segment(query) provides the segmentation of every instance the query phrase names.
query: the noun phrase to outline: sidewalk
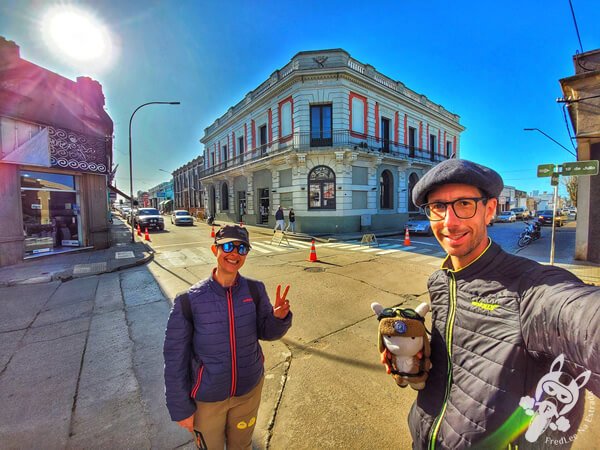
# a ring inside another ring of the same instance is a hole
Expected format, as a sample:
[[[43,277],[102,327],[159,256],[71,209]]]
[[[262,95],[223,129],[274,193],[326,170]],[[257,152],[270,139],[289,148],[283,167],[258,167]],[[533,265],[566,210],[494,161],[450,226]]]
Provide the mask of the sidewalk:
[[[151,249],[143,243],[142,238],[136,236],[136,243],[131,243],[131,230],[119,219],[115,219],[111,227],[111,237],[112,243],[111,247],[103,250],[84,250],[54,255],[41,256],[27,260],[19,264],[0,268],[0,287],[25,284],[45,283],[51,281],[63,281],[86,276],[113,272],[144,264],[152,259],[153,253]]]

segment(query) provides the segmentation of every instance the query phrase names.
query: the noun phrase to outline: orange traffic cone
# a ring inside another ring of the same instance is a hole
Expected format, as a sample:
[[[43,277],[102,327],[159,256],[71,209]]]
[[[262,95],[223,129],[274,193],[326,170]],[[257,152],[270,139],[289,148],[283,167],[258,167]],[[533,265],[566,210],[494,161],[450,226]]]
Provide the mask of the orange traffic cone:
[[[145,241],[151,241],[148,230],[147,226],[145,229],[144,238]]]
[[[212,226],[211,234],[210,237],[212,238],[216,237],[215,236],[214,226]]]
[[[411,244],[409,233],[409,231],[407,227],[405,230],[404,245],[406,246],[410,246]]]
[[[308,261],[311,262],[318,262],[315,245],[315,241],[313,238],[312,242],[309,259]]]
[[[142,235],[139,223],[137,225],[137,235],[141,237]]]

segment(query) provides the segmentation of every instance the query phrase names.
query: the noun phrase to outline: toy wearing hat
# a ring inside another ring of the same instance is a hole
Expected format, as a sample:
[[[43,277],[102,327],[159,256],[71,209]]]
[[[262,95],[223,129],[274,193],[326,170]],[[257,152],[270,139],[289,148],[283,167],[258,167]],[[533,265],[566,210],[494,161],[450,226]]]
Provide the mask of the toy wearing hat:
[[[386,365],[387,373],[391,375],[399,386],[404,388],[409,385],[416,390],[424,389],[431,365],[430,358],[431,353],[429,341],[423,319],[430,308],[426,302],[421,304],[415,309],[385,308],[375,301],[371,306],[379,321],[378,338],[378,348],[382,358],[382,362]]]

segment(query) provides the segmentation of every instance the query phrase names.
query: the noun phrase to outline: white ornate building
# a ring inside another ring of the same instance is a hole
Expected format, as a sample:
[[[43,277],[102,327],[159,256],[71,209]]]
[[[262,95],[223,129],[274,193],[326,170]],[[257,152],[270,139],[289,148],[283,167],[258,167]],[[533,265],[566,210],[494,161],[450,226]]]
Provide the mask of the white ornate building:
[[[410,198],[413,186],[429,168],[459,151],[461,133],[464,129],[457,116],[418,93],[376,71],[374,67],[358,62],[342,49],[300,52],[283,68],[274,72],[269,78],[207,128],[201,141],[204,145],[204,169],[199,175],[209,211],[218,219],[274,226],[274,211],[281,205],[285,209],[294,208],[297,219],[297,230],[308,233],[357,231],[402,228],[410,212],[417,211]]]

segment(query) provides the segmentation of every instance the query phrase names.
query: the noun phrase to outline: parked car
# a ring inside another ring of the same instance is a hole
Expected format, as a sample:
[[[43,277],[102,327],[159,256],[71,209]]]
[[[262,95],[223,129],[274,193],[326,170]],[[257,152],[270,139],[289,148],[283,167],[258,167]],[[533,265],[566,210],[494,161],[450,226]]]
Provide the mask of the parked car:
[[[516,214],[512,211],[503,211],[497,216],[496,221],[497,222],[508,222],[508,223],[512,222],[516,222]]]
[[[133,216],[133,225],[135,228],[139,224],[142,230],[146,228],[156,228],[160,230],[164,230],[164,219],[156,208],[139,208]]]
[[[552,225],[553,210],[543,210],[538,212],[537,219],[544,225]],[[560,228],[564,223],[565,217],[558,212],[555,218],[555,225]]]
[[[410,217],[408,221],[405,225],[405,229],[407,228],[410,233],[420,234],[424,234],[428,236],[432,236],[433,234],[431,228],[429,219],[423,214],[419,214],[412,217]]]
[[[185,224],[189,225],[193,225],[194,219],[187,210],[176,210],[172,212],[171,217],[171,223],[177,225],[181,225]]]
[[[516,214],[515,215],[517,220],[524,220],[529,219],[530,215],[529,211],[525,208],[521,207],[517,207],[509,210]]]

